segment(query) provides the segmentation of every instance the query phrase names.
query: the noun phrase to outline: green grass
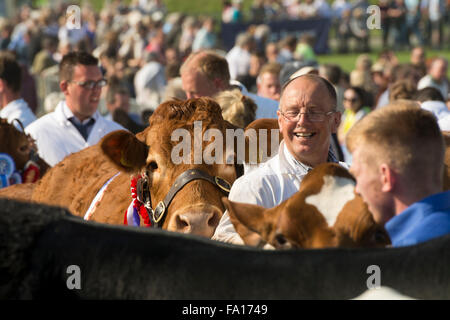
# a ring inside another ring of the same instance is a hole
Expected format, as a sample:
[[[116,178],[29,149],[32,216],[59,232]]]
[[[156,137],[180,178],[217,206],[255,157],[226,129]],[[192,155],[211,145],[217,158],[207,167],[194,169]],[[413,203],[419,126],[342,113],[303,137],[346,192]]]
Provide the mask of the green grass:
[[[356,58],[361,54],[357,53],[347,53],[345,54],[336,54],[322,55],[318,56],[318,60],[320,64],[327,63],[331,63],[339,65],[345,72],[349,72],[355,69]],[[450,62],[450,50],[443,50],[439,51],[433,50],[427,50],[427,58],[429,58],[441,56],[445,57]],[[410,56],[410,51],[403,51],[395,53],[400,63],[405,63],[409,62]],[[372,52],[374,53],[369,53],[369,55],[373,61],[377,60],[379,52]],[[450,67],[446,75],[450,78]]]

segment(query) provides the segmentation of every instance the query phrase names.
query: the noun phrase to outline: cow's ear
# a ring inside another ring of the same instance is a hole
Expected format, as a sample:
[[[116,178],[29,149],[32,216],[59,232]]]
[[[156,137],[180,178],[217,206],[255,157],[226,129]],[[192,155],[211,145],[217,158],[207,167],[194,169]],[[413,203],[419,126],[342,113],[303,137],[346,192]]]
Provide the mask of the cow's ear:
[[[115,131],[108,134],[101,140],[100,145],[103,152],[119,170],[127,172],[134,172],[145,165],[148,152],[148,146],[139,140],[130,132],[123,130]]]
[[[228,212],[230,219],[238,234],[243,239],[245,244],[252,246],[263,246],[267,241],[267,231],[272,228],[267,228],[269,222],[265,213],[266,209],[261,206],[251,204],[241,203],[231,201],[226,198],[222,198],[222,201]]]

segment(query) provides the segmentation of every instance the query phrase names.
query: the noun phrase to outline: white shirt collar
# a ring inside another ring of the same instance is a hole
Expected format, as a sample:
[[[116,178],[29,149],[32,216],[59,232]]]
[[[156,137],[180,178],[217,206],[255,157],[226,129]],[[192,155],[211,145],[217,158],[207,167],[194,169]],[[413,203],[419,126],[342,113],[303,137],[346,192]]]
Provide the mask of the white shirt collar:
[[[74,117],[76,122],[83,124],[86,124],[92,117],[96,122],[100,116],[98,110],[89,118],[85,119],[86,120],[81,121],[76,117],[75,117],[73,113],[67,105],[66,101],[64,99],[62,106],[62,112],[64,116],[67,120],[73,117]]]

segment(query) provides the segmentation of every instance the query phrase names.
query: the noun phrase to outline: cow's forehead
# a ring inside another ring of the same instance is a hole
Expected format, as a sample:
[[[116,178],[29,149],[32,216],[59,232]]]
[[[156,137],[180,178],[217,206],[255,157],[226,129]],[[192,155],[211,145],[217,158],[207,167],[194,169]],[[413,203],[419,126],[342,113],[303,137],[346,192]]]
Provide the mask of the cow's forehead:
[[[323,178],[323,183],[319,192],[315,194],[306,197],[305,202],[316,207],[320,213],[322,213],[330,227],[333,226],[339,214],[347,203],[355,198],[354,188],[355,186],[355,182],[349,178],[339,176],[325,175]]]

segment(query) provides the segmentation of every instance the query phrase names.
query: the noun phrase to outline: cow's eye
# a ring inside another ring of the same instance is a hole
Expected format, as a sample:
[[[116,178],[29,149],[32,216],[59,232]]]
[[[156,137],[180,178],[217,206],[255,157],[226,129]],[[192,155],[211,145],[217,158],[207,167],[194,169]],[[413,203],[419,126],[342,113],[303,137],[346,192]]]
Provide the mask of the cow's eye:
[[[286,245],[287,241],[284,235],[280,233],[279,233],[275,235],[275,242],[278,244],[276,245],[282,246]]]
[[[148,166],[150,170],[154,171],[159,168],[158,167],[158,166],[156,162],[155,161],[151,161]]]
[[[387,243],[389,242],[387,236],[385,232],[381,230],[376,230],[374,234],[374,239],[376,243]]]

